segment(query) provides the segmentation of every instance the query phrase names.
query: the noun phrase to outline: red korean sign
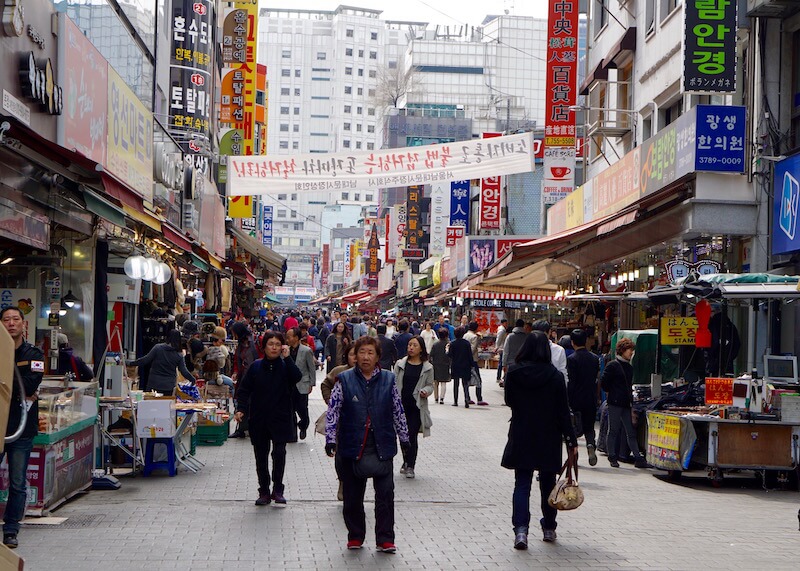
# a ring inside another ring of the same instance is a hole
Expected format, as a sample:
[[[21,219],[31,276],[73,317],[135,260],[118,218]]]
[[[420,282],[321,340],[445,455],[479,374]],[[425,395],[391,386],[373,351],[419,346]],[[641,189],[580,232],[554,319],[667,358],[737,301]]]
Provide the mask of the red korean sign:
[[[502,183],[501,176],[482,178],[481,181],[480,207],[479,220],[479,229],[486,229],[491,230],[500,229],[501,207],[501,191]],[[502,135],[501,133],[489,132],[484,132],[482,138],[485,139],[498,137]]]
[[[705,405],[733,405],[733,391],[734,379],[728,378],[705,378]]]
[[[321,288],[324,289],[328,287],[329,283],[330,254],[330,244],[323,244],[322,256],[321,279]]]
[[[576,104],[577,90],[578,22],[579,0],[549,0],[546,89],[545,94],[545,146],[550,147],[574,147],[576,138],[575,113],[570,108]]]
[[[527,239],[509,239],[507,240],[497,240],[497,259],[501,258],[504,255],[516,244],[522,244],[531,241]]]
[[[457,241],[465,236],[465,226],[448,226],[446,232],[446,247],[451,247],[456,245]]]

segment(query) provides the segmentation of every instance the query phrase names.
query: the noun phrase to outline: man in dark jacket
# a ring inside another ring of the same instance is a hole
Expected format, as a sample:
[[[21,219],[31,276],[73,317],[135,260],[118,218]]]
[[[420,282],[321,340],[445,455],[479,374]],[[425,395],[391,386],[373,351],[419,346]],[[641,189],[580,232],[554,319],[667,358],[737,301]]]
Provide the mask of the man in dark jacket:
[[[503,370],[507,374],[509,367],[516,364],[516,358],[529,332],[525,330],[525,322],[521,319],[517,319],[513,330],[506,337],[503,349]]]
[[[69,344],[68,337],[64,334],[58,334],[58,355],[59,359],[58,374],[63,375],[72,372],[75,376],[75,380],[82,381],[91,381],[94,376],[92,369],[79,357],[75,355],[73,349]]]
[[[250,331],[244,323],[240,322],[235,322],[231,330],[235,339],[237,339],[237,346],[234,355],[234,369],[233,376],[235,382],[244,378],[251,365],[258,359],[258,350],[253,339]],[[230,438],[245,438],[248,428],[248,419],[246,416],[238,425],[237,429],[230,436]]]
[[[394,341],[397,353],[397,358],[401,359],[407,356],[407,348],[409,340],[413,337],[409,331],[409,324],[407,320],[402,320],[398,325],[398,329],[399,333],[395,336]]]
[[[264,335],[265,358],[254,362],[238,386],[235,419],[240,423],[248,417],[252,443],[254,450],[259,486],[259,497],[256,501],[256,506],[266,505],[273,501],[279,504],[285,504],[283,475],[285,470],[286,444],[294,438],[295,433],[292,395],[297,383],[302,379],[302,374],[289,355],[289,349],[282,334],[268,331]],[[271,483],[267,458],[272,447],[273,466]],[[274,486],[270,494],[270,483]]]
[[[598,380],[599,368],[599,361],[597,357],[586,349],[587,336],[585,331],[581,329],[576,329],[569,333],[574,352],[566,358],[569,375],[568,393],[570,406],[575,417],[578,429],[582,429],[586,441],[589,463],[592,467],[597,464],[595,433],[595,422],[599,392]]]
[[[378,339],[381,351],[380,361],[379,364],[382,369],[392,371],[397,358],[397,350],[394,342],[386,336],[387,328],[385,324],[378,324],[377,329]]]
[[[459,382],[462,386],[464,391],[465,408],[469,408],[470,395],[469,394],[469,382],[472,371],[476,366],[473,356],[471,344],[464,337],[466,330],[464,327],[460,327],[455,330],[455,341],[451,342],[448,352],[451,364],[451,374],[454,384],[453,388],[454,394],[454,401],[453,406],[458,406]]]
[[[14,361],[22,379],[25,390],[24,403],[28,411],[26,423],[20,437],[16,441],[5,444],[5,451],[0,454],[0,462],[7,455],[9,485],[3,527],[3,544],[12,549],[18,546],[17,535],[26,510],[27,496],[27,483],[26,474],[34,438],[38,431],[38,420],[37,393],[45,369],[44,356],[41,350],[24,340],[25,323],[23,313],[18,307],[10,306],[0,311],[0,319],[14,342],[15,352]],[[22,413],[21,409],[23,398],[16,380],[13,385],[6,436],[14,434],[19,426]]]

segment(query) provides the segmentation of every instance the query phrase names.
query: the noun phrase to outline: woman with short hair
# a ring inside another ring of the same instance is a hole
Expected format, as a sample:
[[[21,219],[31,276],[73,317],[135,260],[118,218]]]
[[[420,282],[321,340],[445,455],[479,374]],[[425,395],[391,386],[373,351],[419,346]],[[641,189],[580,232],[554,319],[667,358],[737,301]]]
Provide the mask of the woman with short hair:
[[[394,369],[397,387],[400,392],[409,432],[409,438],[410,446],[407,452],[403,451],[404,462],[400,472],[410,479],[415,478],[415,468],[418,449],[418,433],[422,431],[424,437],[430,436],[430,429],[432,422],[428,405],[428,397],[433,393],[433,365],[429,362],[424,340],[419,335],[411,338],[408,343],[406,356],[396,362]]]
[[[187,368],[182,350],[182,333],[177,330],[171,330],[168,334],[166,342],[157,344],[144,356],[136,360],[127,362],[127,366],[139,367],[150,365],[147,388],[173,397],[177,382],[176,368],[186,380],[194,385],[195,379]]]

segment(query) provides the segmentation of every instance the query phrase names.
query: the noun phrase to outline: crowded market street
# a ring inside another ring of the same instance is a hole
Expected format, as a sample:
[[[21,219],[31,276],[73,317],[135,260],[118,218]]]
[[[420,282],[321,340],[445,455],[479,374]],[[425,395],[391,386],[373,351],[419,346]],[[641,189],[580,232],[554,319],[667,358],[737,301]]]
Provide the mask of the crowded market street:
[[[514,551],[511,521],[512,472],[499,466],[510,416],[493,371],[483,370],[487,407],[454,408],[450,391],[444,405],[431,404],[434,424],[431,437],[421,441],[415,480],[395,474],[397,554],[378,553],[372,544],[372,486],[367,487],[367,541],[364,550],[348,552],[332,459],[325,457],[323,437],[310,433],[306,440],[288,446],[286,480],[287,506],[253,506],[257,494],[252,449],[248,439],[231,440],[221,447],[201,447],[197,457],[207,464],[196,475],[181,469],[173,479],[160,472],[149,478],[123,478],[119,491],[92,491],[59,508],[51,516],[66,519],[58,525],[23,524],[18,552],[31,570],[162,569],[216,570],[221,569],[461,569],[797,569],[798,497],[797,491],[765,491],[748,479],[746,486],[731,476],[716,490],[701,472],[691,472],[679,483],[667,482],[655,469],[639,470],[628,464],[613,470],[602,454],[596,467],[588,468],[582,444],[580,482],[587,499],[577,511],[559,513],[558,542],[544,544],[534,515],[528,551]],[[310,396],[311,419],[317,418],[325,408],[317,387]],[[534,493],[531,512],[538,513],[538,502]]]

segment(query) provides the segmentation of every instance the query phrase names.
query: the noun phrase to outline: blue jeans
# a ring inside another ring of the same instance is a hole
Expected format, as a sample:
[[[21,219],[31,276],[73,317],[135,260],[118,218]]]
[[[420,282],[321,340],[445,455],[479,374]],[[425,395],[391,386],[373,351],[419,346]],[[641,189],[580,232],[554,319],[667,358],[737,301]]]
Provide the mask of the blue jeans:
[[[33,437],[20,438],[12,443],[6,443],[4,452],[0,454],[0,463],[7,454],[9,485],[8,495],[4,517],[3,533],[16,535],[20,528],[20,522],[25,514],[27,502],[27,485],[26,474],[33,443]]]
[[[232,396],[234,392],[234,384],[232,378],[228,376],[220,374],[220,378],[222,379],[222,383],[227,386],[229,387]]]
[[[521,531],[528,532],[530,521],[530,498],[533,476],[533,470],[524,470],[516,469],[515,474],[515,484],[512,502],[512,522],[515,532]],[[543,530],[555,530],[557,526],[556,520],[557,510],[548,504],[548,498],[556,483],[557,474],[549,472],[539,472],[539,482],[542,516],[540,523]]]

